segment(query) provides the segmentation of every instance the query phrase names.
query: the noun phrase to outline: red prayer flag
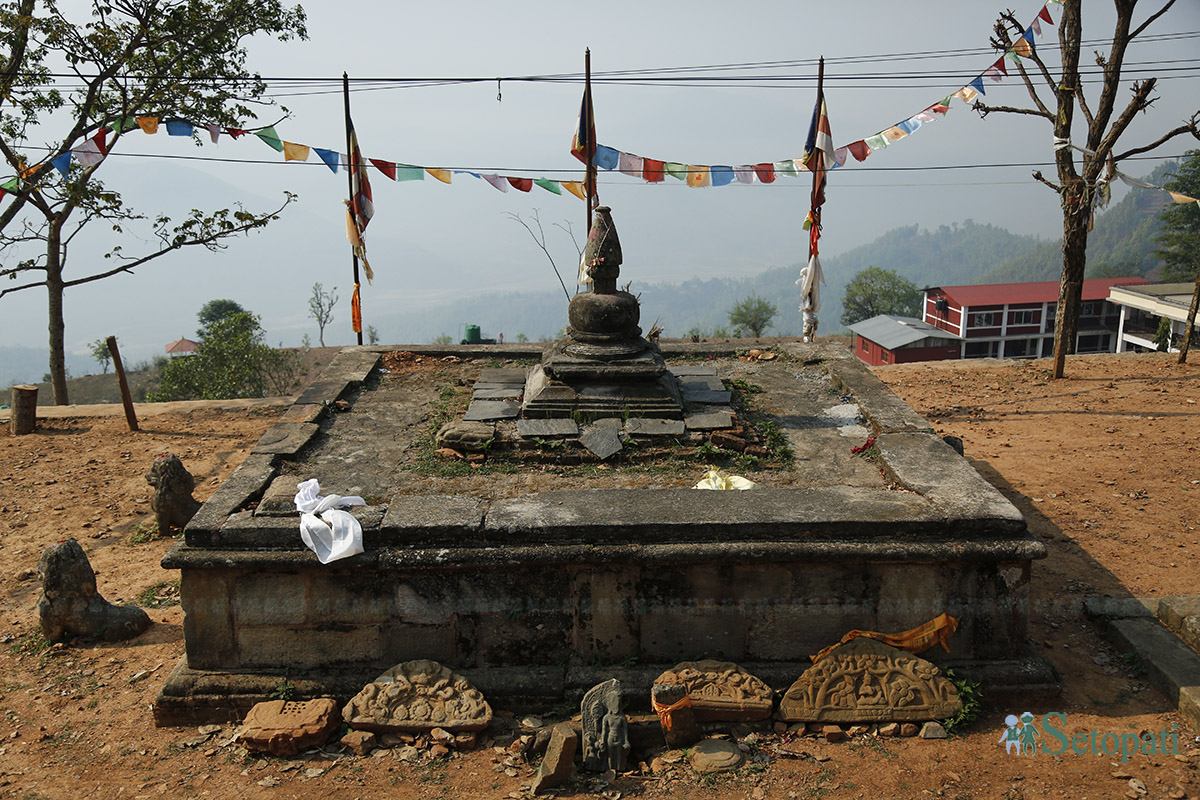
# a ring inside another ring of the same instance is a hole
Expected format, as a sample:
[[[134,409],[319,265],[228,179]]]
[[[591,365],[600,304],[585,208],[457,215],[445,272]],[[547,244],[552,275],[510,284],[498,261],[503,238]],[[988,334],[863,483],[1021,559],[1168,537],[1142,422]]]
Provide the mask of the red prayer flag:
[[[664,168],[665,162],[647,158],[643,159],[643,179],[649,182],[662,182],[665,178]]]
[[[246,134],[248,132],[246,130],[238,128],[226,128],[226,133],[231,136],[235,140],[241,136]]]
[[[773,163],[760,163],[753,166],[758,179],[765,184],[774,183],[776,176],[776,172]]]
[[[350,153],[348,155],[348,166],[351,178],[351,209],[355,225],[360,235],[367,226],[374,213],[374,208],[371,190],[357,138],[352,122],[348,120],[350,129],[349,134]]]
[[[993,64],[993,68],[997,69],[1000,73],[1007,76],[1008,75],[1005,63],[1004,64],[1005,60],[1002,56],[998,61]]]
[[[846,146],[850,154],[854,157],[856,161],[861,162],[865,160],[870,154],[870,149],[864,140],[860,140]]]
[[[1046,22],[1050,24],[1054,24],[1051,16],[1047,6],[1044,5],[1038,15],[1038,19],[1039,18]]]
[[[106,136],[108,132],[106,127],[101,127],[93,138],[101,155],[107,155]]]
[[[392,180],[396,180],[397,175],[395,163],[372,158],[367,159],[381,172],[387,177]]]
[[[530,192],[532,188],[533,183],[532,179],[525,178],[507,177],[508,182],[519,191],[526,192]]]

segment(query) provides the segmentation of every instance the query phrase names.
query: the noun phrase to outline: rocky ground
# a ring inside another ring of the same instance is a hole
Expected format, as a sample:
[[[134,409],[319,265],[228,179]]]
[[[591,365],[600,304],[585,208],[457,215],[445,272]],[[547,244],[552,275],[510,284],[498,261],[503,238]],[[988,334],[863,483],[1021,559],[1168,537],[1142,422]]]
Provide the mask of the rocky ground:
[[[593,779],[577,779],[560,793],[580,797],[764,798],[881,797],[897,798],[1200,797],[1200,744],[1166,699],[1149,686],[1137,660],[1115,649],[1081,613],[1082,599],[1093,595],[1156,596],[1197,592],[1200,514],[1200,368],[1161,355],[1072,357],[1066,381],[1050,381],[1047,362],[946,362],[878,368],[877,375],[943,432],[963,438],[968,459],[1023,510],[1034,533],[1048,543],[1050,558],[1035,563],[1031,643],[1062,675],[1062,697],[1022,709],[992,706],[964,733],[945,740],[859,735],[837,744],[788,732],[741,733],[751,764],[732,774],[699,777],[678,754],[643,753],[646,766],[606,784]],[[272,406],[226,410],[179,406],[143,420],[142,433],[128,433],[121,415],[46,419],[34,435],[16,438],[0,429],[0,517],[3,521],[0,608],[0,798],[159,797],[502,798],[519,794],[532,778],[534,766],[508,749],[517,721],[504,717],[474,751],[414,761],[406,744],[353,757],[334,747],[287,760],[249,754],[231,741],[233,729],[155,729],[148,707],[183,648],[176,575],[157,565],[172,540],[153,536],[144,473],[155,454],[169,449],[197,476],[197,498],[207,498],[284,409]],[[34,571],[41,549],[66,536],[80,540],[98,573],[99,590],[111,601],[142,604],[156,624],[132,642],[47,645],[37,633],[34,605],[38,590]],[[1006,713],[1064,713],[1068,732],[1135,733],[1177,729],[1179,754],[1119,756],[1080,754],[1014,756],[999,743]]]

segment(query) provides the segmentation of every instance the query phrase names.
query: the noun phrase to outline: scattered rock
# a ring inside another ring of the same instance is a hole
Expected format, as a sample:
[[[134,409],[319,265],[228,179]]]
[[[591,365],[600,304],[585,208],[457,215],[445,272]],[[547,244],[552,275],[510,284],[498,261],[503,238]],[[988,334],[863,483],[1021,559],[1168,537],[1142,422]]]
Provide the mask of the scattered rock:
[[[263,752],[282,757],[292,757],[301,751],[324,743],[340,725],[335,700],[326,698],[301,702],[277,700],[257,703],[247,715],[236,740],[248,749]]]
[[[827,742],[833,743],[842,741],[847,738],[845,731],[839,725],[830,724],[822,726],[821,734]]]
[[[575,753],[578,747],[579,737],[568,724],[560,724],[553,727],[549,744],[530,791],[535,794],[561,785],[567,781],[570,776],[573,765]]]
[[[438,448],[447,448],[462,452],[477,453],[482,453],[490,446],[495,436],[495,425],[491,423],[458,420],[445,423],[436,434],[435,443]]]
[[[929,721],[924,724],[921,729],[919,734],[920,738],[927,739],[945,739],[948,735],[944,727],[938,721]]]
[[[893,722],[879,725],[878,731],[879,735],[889,737],[899,736],[900,732],[900,724]]]
[[[903,723],[900,727],[900,736],[905,737],[910,737],[917,736],[920,729],[915,723]]]
[[[689,761],[693,769],[698,773],[703,774],[727,771],[738,768],[744,762],[744,755],[735,743],[721,739],[704,739],[699,742],[691,749]]]
[[[116,606],[104,599],[97,591],[95,574],[85,553],[75,539],[66,539],[46,548],[39,559],[37,570],[43,584],[42,592],[37,601],[40,628],[48,640],[56,642],[72,636],[80,636],[115,641],[136,637],[150,627],[151,621],[145,611],[136,606]]]
[[[450,753],[450,749],[444,745],[440,744],[435,744],[430,747],[429,752],[432,757],[437,758],[446,758]]]
[[[352,730],[341,738],[341,744],[357,756],[367,756],[377,745],[376,735],[368,731]]]
[[[413,763],[418,762],[421,757],[420,751],[415,747],[411,745],[407,745],[399,748],[394,751],[396,758],[402,761]]]
[[[867,734],[870,730],[869,726],[863,725],[852,725],[847,731],[848,736],[852,737],[857,736],[861,736]]]
[[[449,448],[439,448],[434,451],[434,455],[445,460],[464,460],[465,456],[456,450]]]

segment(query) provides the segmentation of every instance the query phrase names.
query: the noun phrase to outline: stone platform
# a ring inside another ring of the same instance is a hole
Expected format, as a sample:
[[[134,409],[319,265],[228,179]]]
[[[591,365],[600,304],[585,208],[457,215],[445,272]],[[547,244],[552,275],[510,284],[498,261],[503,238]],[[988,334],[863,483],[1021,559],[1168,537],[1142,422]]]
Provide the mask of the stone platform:
[[[648,476],[644,486],[608,488],[602,472],[564,473],[551,491],[520,493],[520,477],[468,479],[440,494],[406,468],[438,401],[436,390],[408,387],[403,373],[382,376],[377,368],[383,348],[346,348],[202,508],[162,564],[180,570],[186,653],[154,705],[159,725],[235,718],[288,677],[302,696],[331,695],[343,702],[381,671],[401,661],[428,657],[461,672],[499,708],[544,707],[574,700],[605,677],[620,677],[634,708],[645,707],[653,678],[679,661],[712,658],[734,661],[782,691],[809,665],[810,656],[852,628],[900,632],[947,611],[960,620],[948,652],[928,651],[923,656],[984,683],[990,698],[1054,692],[1053,671],[1024,648],[1031,562],[1046,555],[1018,511],[842,347],[794,343],[777,362],[750,364],[736,359],[734,345],[662,345],[667,365],[703,362],[725,380],[759,384],[756,402],[786,436],[796,456],[792,466],[754,476],[765,488],[746,492],[682,489],[704,476],[701,463],[673,486]],[[364,529],[364,554],[323,566],[302,544],[291,498],[296,483],[316,476],[327,493],[363,495],[369,505],[354,510]],[[446,355],[537,360],[538,346],[404,348],[434,359]],[[850,454],[868,432],[876,437],[876,461]],[[463,365],[462,382],[476,381],[479,366]],[[349,401],[350,412],[334,413],[336,400]]]

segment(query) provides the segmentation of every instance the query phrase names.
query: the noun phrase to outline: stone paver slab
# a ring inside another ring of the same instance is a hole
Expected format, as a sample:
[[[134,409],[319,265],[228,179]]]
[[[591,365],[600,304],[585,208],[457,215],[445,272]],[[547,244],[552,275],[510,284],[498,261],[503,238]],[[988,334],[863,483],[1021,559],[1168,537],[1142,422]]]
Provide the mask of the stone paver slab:
[[[553,418],[551,419],[522,419],[517,421],[517,431],[520,436],[528,438],[536,437],[577,436],[579,432],[578,424],[573,420],[564,418]]]
[[[514,401],[498,400],[473,400],[463,418],[466,421],[485,421],[516,418],[520,412],[520,403]]]
[[[689,430],[715,430],[733,427],[734,414],[730,408],[721,408],[689,415],[684,418],[685,427]]]
[[[587,429],[580,437],[580,443],[602,460],[607,458],[622,450],[622,445],[618,429],[610,426],[595,426]]]
[[[634,417],[625,422],[625,432],[630,435],[655,436],[682,435],[685,431],[685,426],[682,420],[655,418],[642,418]]]

